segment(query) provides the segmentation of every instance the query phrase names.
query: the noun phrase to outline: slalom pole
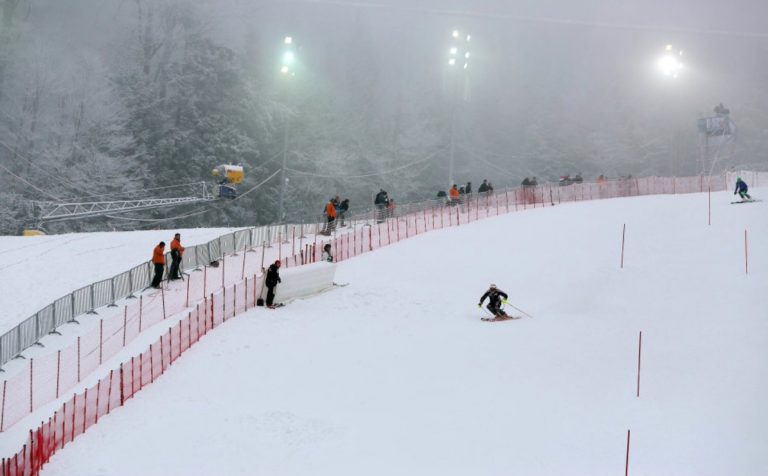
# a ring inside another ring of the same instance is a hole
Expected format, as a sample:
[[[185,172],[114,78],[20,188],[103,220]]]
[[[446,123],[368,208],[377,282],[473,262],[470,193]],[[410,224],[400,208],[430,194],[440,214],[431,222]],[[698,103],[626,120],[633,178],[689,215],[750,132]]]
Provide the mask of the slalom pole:
[[[519,308],[508,302],[507,303],[507,304],[517,311],[530,318],[532,318],[534,317]]]

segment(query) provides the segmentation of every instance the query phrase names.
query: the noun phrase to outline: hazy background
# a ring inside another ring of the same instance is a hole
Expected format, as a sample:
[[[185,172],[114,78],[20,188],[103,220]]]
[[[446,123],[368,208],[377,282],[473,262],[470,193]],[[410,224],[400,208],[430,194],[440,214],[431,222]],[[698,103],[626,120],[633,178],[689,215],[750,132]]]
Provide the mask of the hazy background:
[[[244,164],[248,178],[239,190],[246,191],[280,169],[285,149],[287,166],[286,220],[317,219],[330,196],[350,197],[353,207],[368,207],[380,187],[400,202],[430,198],[448,185],[451,136],[454,144],[454,182],[479,184],[486,177],[497,187],[517,185],[528,175],[544,181],[579,172],[588,180],[600,175],[688,175],[737,167],[765,168],[768,143],[768,55],[768,5],[760,1],[702,2],[550,0],[512,1],[388,1],[118,0],[0,0],[0,232],[17,233],[30,216],[32,200],[97,200],[188,195],[185,189],[146,190],[210,180],[210,169],[222,163]],[[52,225],[52,231],[99,229],[262,224],[278,220],[279,175],[241,200],[128,215],[132,220],[96,219]],[[703,154],[695,122],[722,101],[738,126],[736,141]],[[666,43],[684,50],[684,71],[675,81],[660,75],[654,66]],[[469,69],[447,67],[453,29],[472,35]],[[289,79],[279,73],[285,35],[294,37],[297,74]]]

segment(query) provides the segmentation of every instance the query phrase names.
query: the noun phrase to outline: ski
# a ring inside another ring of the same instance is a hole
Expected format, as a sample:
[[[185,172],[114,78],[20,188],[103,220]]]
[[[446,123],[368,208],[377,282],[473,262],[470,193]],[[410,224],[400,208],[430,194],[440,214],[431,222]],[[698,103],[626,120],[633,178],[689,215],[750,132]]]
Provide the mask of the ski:
[[[756,202],[760,202],[763,200],[757,199],[750,199],[752,200],[747,200],[730,202],[730,204],[739,204]]]
[[[490,322],[498,322],[502,321],[511,320],[521,319],[521,316],[513,316],[505,315],[507,316],[485,317],[481,318],[481,321]]]
[[[340,287],[344,287],[349,285],[351,283],[339,283],[333,282],[333,286]]]

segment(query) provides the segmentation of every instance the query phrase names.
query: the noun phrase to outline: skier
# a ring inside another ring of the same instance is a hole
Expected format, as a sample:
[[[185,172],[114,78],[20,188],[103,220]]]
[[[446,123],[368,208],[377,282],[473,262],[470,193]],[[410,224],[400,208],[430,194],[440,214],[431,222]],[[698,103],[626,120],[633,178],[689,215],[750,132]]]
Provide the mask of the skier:
[[[152,262],[154,266],[154,276],[151,285],[154,288],[159,288],[162,280],[165,264],[165,257],[164,252],[165,246],[165,242],[161,241],[153,250]]]
[[[279,269],[281,265],[281,260],[276,260],[268,269],[265,281],[265,284],[268,290],[267,295],[266,302],[266,306],[270,308],[274,309],[275,307],[273,303],[275,295],[275,289],[278,283],[282,282],[279,275]]]
[[[497,288],[496,284],[491,284],[489,288],[482,296],[478,305],[481,308],[486,298],[488,298],[489,302],[486,308],[496,317],[505,317],[508,315],[501,309],[501,305],[507,302],[508,296],[506,293]]]
[[[180,279],[180,266],[185,248],[181,246],[180,239],[180,234],[176,233],[173,240],[171,242],[171,257],[172,261],[169,273],[169,279],[174,280]]]
[[[739,194],[742,200],[742,201],[751,200],[751,196],[747,193],[748,191],[748,185],[743,181],[741,177],[737,177],[736,182],[736,187],[733,195]]]
[[[331,244],[327,244],[323,246],[322,261],[333,262],[333,257],[331,253]]]

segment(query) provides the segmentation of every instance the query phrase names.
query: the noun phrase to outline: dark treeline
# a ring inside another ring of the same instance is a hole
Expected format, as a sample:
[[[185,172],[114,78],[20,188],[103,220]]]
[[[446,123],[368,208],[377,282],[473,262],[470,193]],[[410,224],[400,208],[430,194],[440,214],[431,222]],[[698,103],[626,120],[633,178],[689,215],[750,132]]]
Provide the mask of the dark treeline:
[[[239,191],[251,190],[287,162],[286,221],[317,220],[328,198],[337,195],[350,198],[353,209],[370,208],[380,187],[399,202],[431,198],[448,187],[451,148],[454,156],[454,182],[479,184],[486,177],[497,187],[519,184],[524,177],[537,176],[540,182],[579,172],[588,180],[599,175],[686,175],[738,166],[765,168],[767,94],[763,86],[768,70],[761,61],[768,44],[762,36],[712,34],[683,25],[685,33],[516,21],[501,17],[448,15],[428,9],[402,10],[409,2],[390,1],[391,9],[372,9],[294,2],[258,2],[235,0],[0,0],[0,211],[0,232],[14,234],[29,223],[35,200],[88,201],[187,195],[191,188],[163,188],[205,181],[213,188],[212,169],[221,164],[243,164],[247,176]],[[51,225],[51,231],[263,224],[278,221],[279,175],[240,199],[128,215],[129,220],[97,218]],[[738,125],[738,139],[712,162],[703,163],[696,121],[723,101]],[[685,47],[687,67],[679,81],[661,80],[653,69],[656,54],[670,41]],[[467,70],[447,66],[454,28],[472,36]],[[295,76],[279,73],[286,34],[294,37]],[[499,5],[480,4],[491,13]]]

